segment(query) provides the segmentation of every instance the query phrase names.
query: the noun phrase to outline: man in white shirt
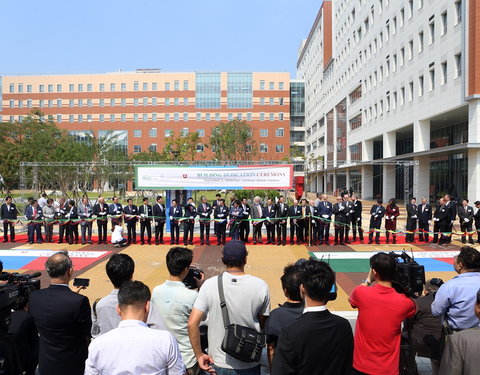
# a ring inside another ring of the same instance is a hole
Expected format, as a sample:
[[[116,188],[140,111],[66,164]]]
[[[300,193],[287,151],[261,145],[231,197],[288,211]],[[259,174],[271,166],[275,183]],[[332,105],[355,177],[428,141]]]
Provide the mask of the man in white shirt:
[[[119,327],[95,339],[90,345],[85,367],[85,375],[104,374],[181,375],[186,375],[186,370],[178,346],[173,335],[167,331],[150,329],[146,323],[150,307],[150,300],[151,294],[149,288],[140,281],[132,281],[123,285],[118,294],[118,304],[117,311],[121,318]]]
[[[120,317],[117,313],[118,295],[119,290],[122,285],[132,280],[135,268],[135,264],[132,258],[126,254],[118,253],[111,256],[106,265],[106,272],[114,288],[108,295],[94,302],[92,309],[92,337],[94,338],[118,327],[120,321]],[[167,329],[161,316],[152,304],[147,321],[148,327],[156,329]]]
[[[235,369],[243,375],[260,375],[260,367],[258,362],[245,362],[237,359],[224,352],[221,348],[225,333],[225,329],[223,321],[218,288],[218,276],[206,280],[199,292],[189,319],[188,326],[189,337],[197,360],[201,370],[210,372],[214,371],[219,375],[235,373]],[[223,281],[225,300],[229,314],[231,323],[239,324],[259,331],[263,328],[270,309],[270,296],[267,284],[259,278],[246,274],[245,269],[248,254],[244,243],[237,240],[231,240],[224,246],[222,260],[226,267],[226,271],[223,275]],[[206,319],[208,313],[208,355],[201,351],[199,326],[201,321]]]
[[[190,314],[198,294],[196,290],[187,288],[183,281],[187,276],[189,272],[193,257],[193,251],[184,247],[172,247],[166,255],[166,264],[170,275],[168,280],[154,288],[152,298],[152,304],[162,317],[169,331],[174,335],[177,340],[183,360],[187,368],[188,374],[194,375],[198,374],[198,365],[189,339],[187,325]],[[198,289],[204,281],[204,274],[201,279],[195,279]]]

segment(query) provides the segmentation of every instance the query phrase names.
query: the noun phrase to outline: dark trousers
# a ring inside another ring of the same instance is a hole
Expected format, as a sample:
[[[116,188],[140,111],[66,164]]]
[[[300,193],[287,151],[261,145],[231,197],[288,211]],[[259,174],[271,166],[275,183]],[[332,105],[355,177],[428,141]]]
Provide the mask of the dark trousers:
[[[163,243],[164,239],[163,241],[164,228],[165,222],[164,220],[156,220],[155,231],[155,240],[156,244]]]
[[[413,232],[416,230],[417,226],[417,220],[415,219],[407,219],[406,227],[406,231],[408,232],[409,231]],[[406,242],[412,242],[414,241],[415,233],[408,233],[406,235]]]
[[[108,226],[107,220],[98,220],[97,218],[98,236],[98,242],[100,245],[103,241],[103,243],[107,243],[107,224]]]
[[[187,245],[187,243],[193,244],[193,236],[194,226],[194,222],[193,222],[189,220],[185,220],[184,223],[184,237],[183,242],[184,240],[184,245]]]
[[[127,243],[129,244],[133,242],[135,245],[136,241],[136,221],[134,220],[130,220],[126,222],[127,226]]]
[[[230,232],[229,234],[232,240],[240,240],[240,226],[241,222],[237,220],[234,220],[230,225]]]
[[[463,233],[468,232],[472,232],[472,222],[468,222],[470,223],[462,223],[461,226],[461,230]],[[469,239],[469,243],[472,243],[473,245],[473,236],[470,234],[463,234],[462,237],[462,243],[466,243],[467,237],[468,235]]]
[[[258,242],[262,242],[262,228],[263,222],[259,221],[254,221],[253,224],[253,241],[254,243]]]
[[[224,222],[218,223],[216,223],[216,230],[217,240],[217,244],[225,243],[226,235],[226,229],[227,223],[225,220]]]
[[[68,226],[68,240],[69,244],[73,244],[73,242],[78,243],[79,232],[78,231],[78,223],[74,223],[76,224],[69,223]]]
[[[379,230],[380,228],[380,224],[371,224],[369,230],[370,228],[369,239],[369,243],[372,243],[374,234],[375,234],[375,240],[376,244],[379,244],[380,242],[380,232],[378,231],[374,231],[375,229]]]
[[[429,226],[428,222],[426,223],[420,223],[418,224],[419,234],[419,240],[422,241],[428,242],[429,240]]]
[[[451,237],[445,233],[451,232],[450,231],[451,225],[449,224],[441,224],[439,225],[440,237],[439,244],[449,243]]]
[[[340,224],[336,224],[334,225],[335,229],[335,236],[334,243],[337,244],[344,244],[345,236],[345,226]]]
[[[147,241],[150,243],[152,237],[151,222],[151,221],[147,219],[140,222],[140,239],[142,244],[144,243],[144,239],[145,231],[147,232]]]
[[[246,220],[245,221],[241,221],[239,225],[240,229],[240,240],[244,242],[248,242],[248,238],[250,233],[250,222]]]
[[[273,223],[265,222],[267,234],[267,243],[275,243],[275,224]]]
[[[33,244],[35,236],[38,243],[42,243],[43,241],[41,230],[42,224],[40,223],[32,223],[28,224],[28,241]]]
[[[177,221],[171,220],[170,223],[171,242],[171,244],[179,244],[179,237],[180,225]]]
[[[280,244],[286,244],[286,243],[287,223],[285,219],[285,223],[277,223],[277,243]]]
[[[318,219],[310,219],[311,221],[311,239],[312,245],[313,245],[317,244],[319,240],[320,230],[319,228],[320,224],[320,220]]]
[[[92,229],[93,223],[91,222],[86,222],[81,225],[81,230],[82,244],[85,244],[86,242],[91,243]]]
[[[440,236],[439,234],[440,230],[440,226],[438,222],[434,222],[433,233],[434,231],[434,236],[432,242],[433,243],[438,243]]]
[[[302,242],[307,242],[308,238],[308,224],[307,220],[309,219],[297,219],[297,224],[299,228],[298,231],[298,237],[297,241]]]
[[[46,222],[45,225],[45,241],[48,242],[53,242],[53,223],[50,223]]]
[[[210,224],[209,222],[207,223],[200,222],[200,240],[202,245],[204,243],[204,239],[206,239],[206,242],[209,243],[210,228]]]
[[[450,223],[448,226],[448,230],[447,228],[446,232],[450,232],[451,233],[453,230],[453,223]],[[445,236],[446,243],[451,243],[452,237],[451,235],[447,236]]]
[[[62,243],[64,240],[64,236],[65,238],[65,242],[68,242],[69,231],[68,230],[69,223],[67,222],[60,222],[59,225],[59,243]]]
[[[363,236],[363,231],[362,227],[361,218],[358,222],[356,219],[353,219],[351,223],[352,227],[353,237],[353,241],[356,241],[357,233],[357,229],[358,231],[358,235],[360,240],[363,241],[364,237]]]
[[[298,224],[297,223],[296,219],[290,219],[290,244],[294,244],[295,242],[295,235],[297,243],[299,243],[299,237],[300,239],[299,232],[300,228]]]
[[[10,231],[10,241],[12,241],[12,243],[15,239],[15,233],[14,224],[7,221],[4,221],[3,225],[4,235],[4,241],[7,242],[8,240],[8,231]]]
[[[330,224],[330,222],[326,221],[320,221],[319,226],[319,234],[318,239],[320,243],[322,243],[329,244]]]

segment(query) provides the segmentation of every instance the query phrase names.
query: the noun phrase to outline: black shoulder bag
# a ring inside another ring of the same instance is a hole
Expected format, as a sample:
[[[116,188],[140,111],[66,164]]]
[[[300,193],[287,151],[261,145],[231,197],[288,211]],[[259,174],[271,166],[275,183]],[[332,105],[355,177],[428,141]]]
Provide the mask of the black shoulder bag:
[[[228,354],[244,362],[258,362],[261,356],[262,350],[266,343],[266,337],[265,333],[259,332],[254,329],[236,324],[231,324],[225,300],[223,284],[223,274],[218,276],[218,288],[223,319],[225,330],[225,336],[221,345],[221,349]]]

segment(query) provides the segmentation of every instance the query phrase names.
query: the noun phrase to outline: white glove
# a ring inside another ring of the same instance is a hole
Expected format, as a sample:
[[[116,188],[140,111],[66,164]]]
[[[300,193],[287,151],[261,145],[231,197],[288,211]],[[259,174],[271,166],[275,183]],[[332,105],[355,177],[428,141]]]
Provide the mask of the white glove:
[[[375,220],[377,217],[378,219],[378,215],[374,215]]]
[[[470,221],[468,220],[470,219],[466,218],[465,217],[464,222],[468,223]]]
[[[350,213],[354,213],[354,210],[350,210]]]
[[[357,221],[360,221],[361,220],[360,216],[358,219],[357,217]]]
[[[324,218],[328,218],[328,215],[325,214],[321,216]]]
[[[217,215],[219,218],[224,217],[224,214],[219,214]]]
[[[339,211],[345,210],[343,209],[346,207],[341,206],[339,207]]]
[[[455,223],[454,222],[454,220],[451,220],[451,224]]]
[[[155,222],[155,226],[158,226],[159,223],[156,221]]]
[[[372,212],[371,216],[375,216],[377,214],[373,213]]]
[[[192,216],[189,217],[190,221],[191,220],[195,218]]]
[[[417,215],[413,215],[412,218],[413,219],[417,219]]]
[[[435,218],[433,219],[435,222],[439,221],[439,218]]]
[[[64,217],[69,218],[70,218],[70,214],[68,214]]]
[[[431,220],[428,220],[428,224],[431,224]]]

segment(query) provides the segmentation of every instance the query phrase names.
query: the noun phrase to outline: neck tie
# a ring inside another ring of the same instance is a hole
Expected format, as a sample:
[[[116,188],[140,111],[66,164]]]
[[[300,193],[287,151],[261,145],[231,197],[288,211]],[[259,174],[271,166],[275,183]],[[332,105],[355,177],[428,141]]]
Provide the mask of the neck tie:
[[[324,203],[324,204],[325,209],[327,205],[326,204],[326,200]]]
[[[37,212],[35,206],[33,209],[33,216],[36,217],[37,216]]]
[[[204,212],[206,212],[206,206],[204,203],[203,206]]]

